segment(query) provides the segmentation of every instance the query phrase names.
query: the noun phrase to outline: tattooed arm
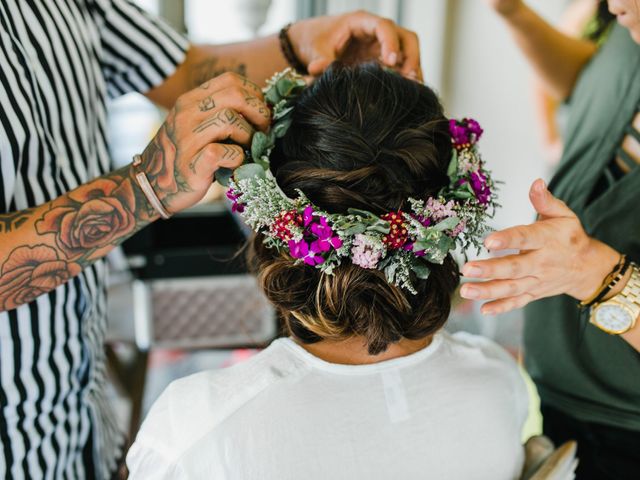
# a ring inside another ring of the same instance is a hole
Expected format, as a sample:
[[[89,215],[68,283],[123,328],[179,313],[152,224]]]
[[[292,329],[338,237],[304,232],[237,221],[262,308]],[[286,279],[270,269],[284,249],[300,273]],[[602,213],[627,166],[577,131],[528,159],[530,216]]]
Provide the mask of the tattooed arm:
[[[363,11],[335,16],[316,17],[296,22],[289,30],[289,36],[297,56],[307,67],[311,75],[317,75],[323,72],[332,61],[338,58],[347,62],[356,62],[379,59],[386,65],[395,68],[409,78],[421,78],[418,38],[414,33],[400,27],[391,21]],[[192,45],[184,62],[164,83],[148,92],[146,96],[159,105],[170,108],[180,94],[226,71],[232,71],[247,77],[260,85],[275,72],[285,68],[287,63],[281,52],[277,34],[251,41],[225,45]]]
[[[0,311],[9,310],[31,301],[67,281],[93,262],[107,254],[114,247],[158,217],[137,184],[131,165],[91,181],[47,203],[34,208],[0,215]],[[142,154],[142,168],[154,190],[167,210],[172,213],[185,209],[201,199],[211,184],[215,171],[220,167],[234,168],[242,163],[244,155],[242,146],[248,146],[255,128],[264,130],[269,126],[270,113],[257,86],[236,74],[226,74],[209,81],[180,97],[152,141]],[[229,141],[234,144],[219,143]]]

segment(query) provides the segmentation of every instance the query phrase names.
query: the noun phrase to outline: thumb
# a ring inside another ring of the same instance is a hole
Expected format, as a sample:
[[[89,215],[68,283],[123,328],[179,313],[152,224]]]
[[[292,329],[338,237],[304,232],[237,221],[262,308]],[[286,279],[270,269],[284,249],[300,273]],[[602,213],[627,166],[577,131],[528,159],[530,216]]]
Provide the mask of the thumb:
[[[542,219],[546,218],[563,217],[571,217],[575,216],[574,212],[562,201],[555,197],[553,195],[547,188],[545,182],[541,179],[537,179],[531,186],[529,194],[530,200],[533,206]]]

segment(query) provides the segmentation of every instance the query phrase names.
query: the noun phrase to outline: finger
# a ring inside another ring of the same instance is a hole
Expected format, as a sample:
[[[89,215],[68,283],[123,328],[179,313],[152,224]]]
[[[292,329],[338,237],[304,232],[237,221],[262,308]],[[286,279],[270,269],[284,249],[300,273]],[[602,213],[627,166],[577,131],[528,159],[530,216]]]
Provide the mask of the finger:
[[[517,309],[522,308],[531,302],[537,299],[533,294],[525,293],[517,296],[485,303],[481,308],[481,313],[484,315],[495,315],[505,313]]]
[[[352,35],[351,26],[345,22],[329,37],[331,41],[321,41],[314,43],[313,50],[309,57],[310,59],[307,69],[310,75],[317,76],[323,73],[329,66],[345,49]]]
[[[393,21],[365,12],[349,17],[349,24],[353,36],[358,37],[363,33],[376,38],[380,46],[381,50],[382,62],[389,67],[394,67],[398,64],[400,53],[400,39],[397,25]]]
[[[538,271],[538,257],[534,254],[537,252],[527,252],[518,254],[484,260],[477,260],[466,263],[462,268],[462,272],[465,277],[472,278],[499,279],[519,279],[528,276],[535,275]]]
[[[245,77],[234,72],[227,72],[212,78],[206,81],[197,88],[188,93],[195,93],[199,90],[204,90],[211,93],[231,87],[236,86],[249,90],[254,95],[264,102],[264,95],[260,87]]]
[[[195,174],[201,177],[210,179],[212,180],[215,173],[218,169],[222,167],[234,169],[243,164],[245,155],[242,148],[237,145],[216,143],[211,143],[204,146],[194,157],[189,165],[190,170]]]
[[[565,203],[553,196],[542,179],[537,179],[531,186],[529,194],[532,205],[542,218],[565,217],[575,217],[574,213]]]
[[[543,247],[547,241],[547,236],[550,230],[538,222],[528,225],[524,225],[512,227],[490,234],[484,241],[486,248],[493,251],[508,249],[527,250],[535,250]]]
[[[212,93],[206,92],[201,93],[198,97],[194,97],[198,110],[203,113],[202,117],[209,117],[212,110],[223,108],[231,108],[239,113],[259,130],[265,131],[269,128],[271,120],[271,112],[264,102],[250,91],[238,85],[234,85],[224,89],[216,91]]]
[[[199,138],[200,148],[209,143],[216,143],[229,140],[244,146],[249,146],[252,137],[255,132],[253,128],[243,117],[240,113],[233,109],[229,108],[222,108],[213,111],[199,123],[193,131]]]
[[[402,75],[408,78],[422,82],[423,80],[420,62],[420,53],[418,36],[414,32],[404,29],[400,29],[401,49],[404,56],[400,71],[401,71]]]
[[[463,298],[470,299],[500,299],[514,297],[526,293],[530,293],[539,285],[540,281],[537,277],[529,276],[513,280],[493,280],[481,283],[466,283],[461,287],[460,294]]]

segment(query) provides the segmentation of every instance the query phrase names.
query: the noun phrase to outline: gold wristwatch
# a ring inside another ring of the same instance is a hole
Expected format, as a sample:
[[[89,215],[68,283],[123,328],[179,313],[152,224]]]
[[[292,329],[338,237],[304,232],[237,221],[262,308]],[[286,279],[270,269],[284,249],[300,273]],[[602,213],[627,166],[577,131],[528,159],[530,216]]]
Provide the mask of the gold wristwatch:
[[[630,330],[635,326],[637,319],[640,315],[640,268],[633,262],[631,266],[632,271],[630,279],[622,291],[613,297],[603,302],[597,304],[591,307],[590,323],[610,334],[621,334]]]

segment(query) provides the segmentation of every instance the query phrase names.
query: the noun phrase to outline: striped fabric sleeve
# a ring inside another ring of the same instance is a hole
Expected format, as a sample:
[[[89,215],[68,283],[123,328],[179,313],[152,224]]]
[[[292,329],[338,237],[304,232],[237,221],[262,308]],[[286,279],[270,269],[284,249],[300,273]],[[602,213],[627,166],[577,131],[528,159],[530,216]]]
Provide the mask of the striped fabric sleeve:
[[[138,92],[143,93],[160,84],[175,71],[178,65],[184,61],[189,44],[187,40],[175,31],[160,18],[149,13],[129,0],[94,0],[96,21],[99,30],[101,49],[100,62],[110,98],[114,98],[129,92]]]

